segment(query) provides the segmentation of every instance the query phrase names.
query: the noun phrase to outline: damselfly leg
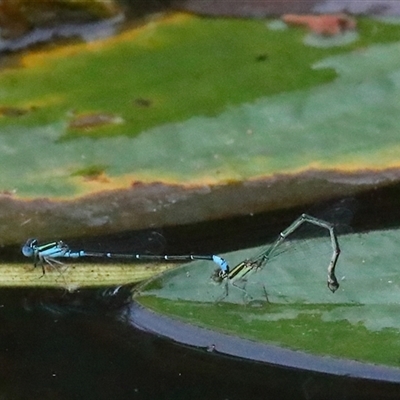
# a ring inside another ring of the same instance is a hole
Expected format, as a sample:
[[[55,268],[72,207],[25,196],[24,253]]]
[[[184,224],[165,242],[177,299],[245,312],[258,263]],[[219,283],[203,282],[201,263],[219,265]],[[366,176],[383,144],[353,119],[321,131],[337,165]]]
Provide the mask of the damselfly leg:
[[[36,239],[30,238],[32,239],[28,239],[22,249],[23,254],[28,257],[32,257],[34,262],[34,267],[35,269],[39,263],[42,269],[42,274],[41,278],[45,275],[46,271],[45,267],[48,265],[53,269],[57,271],[64,280],[65,281],[61,268],[64,264],[55,259],[62,256],[70,251],[67,245],[63,241],[53,242],[40,246],[39,246]]]
[[[211,277],[214,281],[223,285],[224,289],[223,294],[215,302],[219,302],[225,299],[229,294],[229,285],[242,292],[245,303],[249,298],[251,301],[252,297],[247,293],[246,288],[247,280],[250,274],[257,271],[261,266],[260,260],[244,260],[237,265],[230,271],[223,271],[216,269]]]
[[[305,223],[311,224],[329,231],[330,241],[332,249],[332,255],[328,267],[328,274],[327,283],[328,287],[333,293],[339,288],[339,284],[335,275],[335,269],[340,252],[340,248],[335,230],[334,225],[328,222],[303,213],[299,218],[294,221],[290,226],[281,232],[276,240],[262,252],[253,258],[241,262],[231,270],[215,270],[212,276],[213,281],[224,285],[224,294],[216,301],[221,301],[227,297],[229,293],[229,285],[242,291],[247,298],[252,298],[247,293],[245,286],[248,277],[250,273],[256,272],[262,268],[275,256],[278,249],[286,239],[296,231]],[[264,285],[264,290],[267,301],[269,301],[267,292]]]

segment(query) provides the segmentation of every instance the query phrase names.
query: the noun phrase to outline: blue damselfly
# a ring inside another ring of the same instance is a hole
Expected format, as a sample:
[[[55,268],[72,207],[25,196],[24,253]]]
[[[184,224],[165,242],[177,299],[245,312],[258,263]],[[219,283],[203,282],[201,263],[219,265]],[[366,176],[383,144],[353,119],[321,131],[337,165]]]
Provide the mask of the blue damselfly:
[[[179,262],[197,260],[209,260],[217,264],[220,271],[225,272],[229,271],[229,267],[226,261],[222,258],[216,255],[160,255],[138,254],[103,252],[97,252],[81,250],[75,251],[71,250],[65,242],[61,241],[56,241],[41,245],[40,246],[36,238],[30,238],[21,249],[24,256],[33,258],[35,268],[39,263],[42,268],[43,275],[45,275],[45,263],[56,269],[56,264],[60,265],[64,264],[57,259],[67,258],[76,259],[87,257],[96,257],[112,259],[119,259],[145,261],[158,261]]]

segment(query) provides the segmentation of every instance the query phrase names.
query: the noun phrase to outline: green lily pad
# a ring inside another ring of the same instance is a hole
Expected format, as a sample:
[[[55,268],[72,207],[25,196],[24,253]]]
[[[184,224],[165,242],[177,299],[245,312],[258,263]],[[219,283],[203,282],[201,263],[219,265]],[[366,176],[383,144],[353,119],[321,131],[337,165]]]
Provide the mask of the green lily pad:
[[[268,21],[209,19],[173,13],[106,40],[60,47],[52,51],[37,51],[21,57],[21,68],[5,69],[0,72],[0,157],[2,161],[0,235],[1,243],[20,243],[30,236],[50,239],[76,236],[77,232],[88,235],[194,222],[296,206],[332,197],[345,196],[396,181],[399,175],[398,164],[399,26],[365,19],[358,19],[358,38],[350,43],[328,48],[311,47],[304,43],[305,32],[300,29],[269,29]]]
[[[306,34],[300,29],[273,30],[263,21],[212,19],[202,19],[179,14],[153,21],[141,28],[125,32],[114,38],[87,44],[65,46],[53,51],[32,53],[21,58],[21,67],[0,72],[0,104],[3,110],[29,110],[24,113],[6,113],[0,120],[0,153],[2,157],[1,189],[24,198],[35,196],[72,197],[114,188],[126,188],[134,181],[154,182],[219,183],[270,176],[277,173],[293,173],[314,168],[351,170],[392,167],[397,161],[393,146],[397,131],[398,44],[372,45],[400,39],[400,26],[365,20],[359,20],[359,39],[350,44],[326,49],[309,46],[300,41]],[[104,164],[107,178],[95,185],[76,175],[76,171],[92,168]],[[98,116],[96,124],[91,121],[90,129],[75,129],[77,116]],[[370,45],[363,51],[349,52]],[[377,134],[381,137],[378,146],[375,139]],[[103,123],[106,115],[112,123]]]
[[[307,352],[394,366],[400,366],[400,343],[398,339],[400,330],[400,274],[398,266],[400,229],[340,236],[339,240],[342,251],[337,267],[337,276],[341,286],[333,295],[326,286],[326,270],[332,251],[328,238],[316,238],[294,243],[294,251],[286,251],[276,256],[261,270],[252,275],[245,286],[246,293],[230,285],[228,297],[222,299],[223,288],[209,281],[214,267],[206,262],[196,262],[166,273],[144,285],[137,298],[139,302],[155,311],[195,324],[239,336]],[[226,254],[225,258],[233,265],[246,258],[253,256],[263,249],[258,248]]]

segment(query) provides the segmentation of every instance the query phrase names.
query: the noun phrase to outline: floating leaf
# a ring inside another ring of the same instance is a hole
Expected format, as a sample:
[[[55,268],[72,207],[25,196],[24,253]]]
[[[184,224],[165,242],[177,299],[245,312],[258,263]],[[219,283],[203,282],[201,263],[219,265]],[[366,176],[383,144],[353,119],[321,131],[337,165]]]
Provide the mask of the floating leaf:
[[[204,262],[197,262],[166,273],[148,283],[142,288],[138,301],[157,311],[199,325],[264,342],[270,342],[296,349],[314,353],[398,366],[400,347],[398,336],[400,328],[400,272],[398,267],[400,230],[392,230],[339,236],[342,251],[337,268],[340,287],[333,295],[326,287],[326,269],[330,256],[326,251],[326,239],[318,238],[308,240],[308,251],[295,251],[287,255],[283,253],[274,258],[264,269],[252,275],[247,282],[246,289],[248,296],[247,300],[242,291],[230,285],[229,294],[223,301],[215,302],[216,291],[209,279],[213,266]],[[261,249],[250,249],[226,255],[226,259],[233,264],[257,253]],[[263,287],[268,295],[267,301]],[[322,249],[325,256],[320,256]]]
[[[1,205],[4,216],[1,220],[2,243],[26,241],[26,234],[67,237],[66,232],[82,230],[89,235],[160,225],[185,223],[291,207],[335,196],[348,195],[396,181],[398,177],[399,48],[400,26],[358,19],[359,38],[351,44],[326,49],[307,46],[302,42],[305,33],[301,29],[271,30],[266,21],[203,19],[181,14],[173,14],[106,40],[57,48],[53,51],[36,51],[21,58],[22,68],[2,70],[0,74],[0,104],[10,110],[35,110],[17,118],[0,117],[0,153],[2,172],[0,177]],[[95,110],[100,126],[87,121],[82,129],[70,129],[71,113],[91,114]],[[122,117],[124,124],[102,124],[104,115]],[[105,165],[104,175],[77,174]]]
[[[108,172],[116,187],[131,180],[179,182],[221,182],[252,179],[277,173],[293,173],[300,170],[336,168],[347,169],[392,167],[394,161],[386,149],[392,149],[392,132],[397,132],[396,72],[398,64],[398,44],[371,47],[362,52],[347,54],[350,50],[376,42],[400,39],[400,27],[360,19],[360,39],[351,45],[330,49],[312,48],[301,43],[304,33],[291,29],[280,31],[270,30],[264,21],[208,20],[177,14],[109,39],[82,45],[65,46],[54,51],[32,53],[22,58],[24,68],[3,71],[0,76],[2,90],[0,98],[4,110],[36,110],[20,119],[1,119],[0,151],[3,171],[0,185],[3,190],[17,190],[18,196],[74,196],[92,191],[93,187],[83,182],[70,181],[71,171],[101,164],[109,165]],[[52,185],[32,184],[32,175]],[[71,110],[76,110],[78,116],[71,121]],[[374,139],[380,134],[379,148]],[[290,54],[281,48],[291,48]],[[384,84],[393,80],[394,86]],[[85,137],[90,129],[90,139]]]

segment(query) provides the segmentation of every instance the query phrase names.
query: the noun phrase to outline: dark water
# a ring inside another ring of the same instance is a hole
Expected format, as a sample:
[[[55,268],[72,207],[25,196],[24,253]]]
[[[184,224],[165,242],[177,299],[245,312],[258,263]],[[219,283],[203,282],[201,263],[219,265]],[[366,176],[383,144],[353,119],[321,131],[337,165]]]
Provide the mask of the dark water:
[[[124,317],[129,306],[130,287],[80,291],[66,294],[63,290],[1,289],[0,294],[0,399],[7,399],[233,399],[350,399],[397,398],[398,388],[394,385],[359,381],[345,377],[341,378],[265,365],[228,357],[206,349],[183,346],[134,327]]]
[[[3,290],[0,294],[1,299],[0,358],[1,371],[0,382],[0,398],[21,399],[156,399],[202,399],[238,399],[252,394],[256,388],[264,398],[266,387],[260,376],[249,387],[248,380],[254,380],[250,370],[226,366],[205,350],[181,347],[126,325],[122,318],[127,292],[115,296],[102,290],[89,291],[67,295],[61,291]]]

